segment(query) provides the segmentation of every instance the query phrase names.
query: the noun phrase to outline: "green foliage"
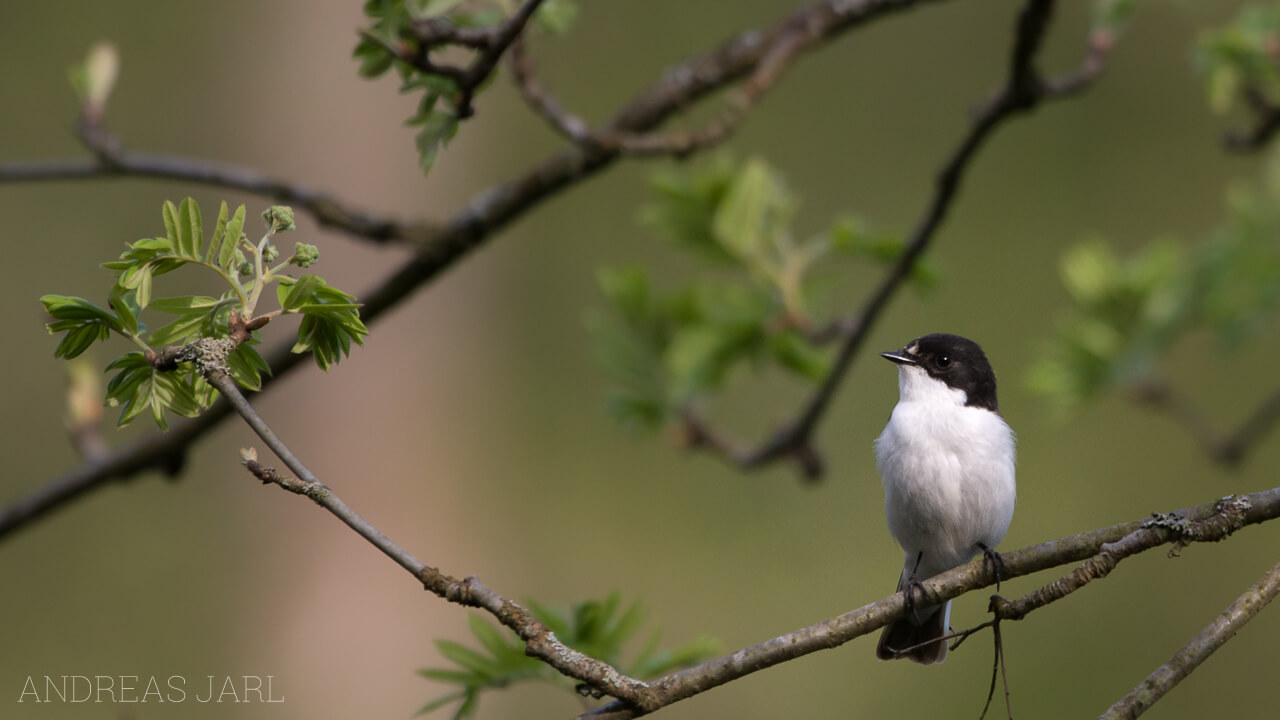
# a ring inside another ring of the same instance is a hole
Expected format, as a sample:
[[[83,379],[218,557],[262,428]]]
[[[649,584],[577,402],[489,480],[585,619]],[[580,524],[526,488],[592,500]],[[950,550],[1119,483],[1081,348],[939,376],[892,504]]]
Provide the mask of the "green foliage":
[[[1070,250],[1062,261],[1062,276],[1073,306],[1029,374],[1029,386],[1059,410],[1069,410],[1111,388],[1153,380],[1159,361],[1171,351],[1176,342],[1196,330],[1210,330],[1223,348],[1233,348],[1274,327],[1280,299],[1280,228],[1280,163],[1273,157],[1270,173],[1261,187],[1236,186],[1228,191],[1225,222],[1195,248],[1167,240],[1155,241],[1123,260],[1102,240],[1087,241]]]
[[[190,361],[181,362],[176,370],[156,370],[146,354],[169,347],[181,348],[201,339],[228,338],[232,311],[245,321],[254,317],[262,290],[276,282],[282,307],[262,317],[293,314],[302,316],[294,352],[311,352],[318,365],[326,370],[349,353],[351,342],[361,344],[367,332],[352,296],[330,286],[319,276],[307,275],[297,279],[282,273],[291,266],[309,267],[319,259],[317,247],[299,243],[294,255],[274,267],[267,266],[279,253],[269,241],[276,233],[295,229],[292,209],[277,205],[262,213],[267,226],[264,236],[254,245],[244,235],[245,208],[241,205],[232,215],[224,201],[207,244],[201,210],[196,202],[188,197],[178,204],[166,201],[161,209],[165,235],[128,243],[118,259],[102,265],[116,274],[109,295],[109,311],[78,297],[47,295],[40,299],[52,320],[47,326],[51,333],[63,335],[55,349],[55,357],[74,358],[113,332],[131,341],[141,351],[129,352],[106,366],[116,372],[106,390],[106,405],[121,408],[119,426],[127,425],[149,407],[158,426],[166,428],[165,410],[192,418],[214,401],[217,392],[204,381]],[[215,274],[226,288],[219,296],[191,295],[157,296],[154,291],[155,278],[185,266],[197,266]],[[238,384],[253,391],[261,388],[261,374],[271,370],[253,346],[261,340],[256,331],[226,358],[227,370]],[[173,317],[152,329],[139,320],[144,309]]]
[[[701,258],[716,270],[670,293],[657,292],[642,268],[606,269],[599,272],[599,285],[610,310],[588,319],[597,357],[614,386],[607,403],[612,414],[628,426],[657,429],[691,401],[720,390],[737,367],[778,368],[808,381],[819,381],[827,372],[830,352],[811,341],[810,333],[822,325],[813,316],[823,271],[835,270],[837,255],[882,265],[894,262],[904,249],[900,237],[875,230],[854,216],[840,217],[828,228],[801,242],[794,237],[793,223],[799,203],[775,170],[758,158],[739,164],[721,155],[697,166],[660,169],[652,180],[657,202],[643,209],[641,218],[677,247]],[[926,263],[917,263],[911,277],[917,288],[926,288],[937,282],[937,271]]]
[[[530,612],[567,646],[611,665],[626,675],[640,679],[650,679],[703,661],[717,650],[718,642],[706,636],[702,636],[673,651],[659,651],[660,631],[653,631],[642,649],[628,663],[623,660],[626,646],[637,634],[644,623],[644,611],[637,602],[624,608],[616,591],[601,602],[591,601],[576,605],[567,612],[529,602]],[[469,717],[475,713],[480,693],[486,690],[506,687],[514,683],[533,680],[554,683],[573,690],[566,678],[544,663],[525,655],[523,642],[510,631],[495,626],[481,616],[473,615],[469,618],[470,629],[480,649],[474,649],[452,641],[436,640],[437,649],[454,667],[421,669],[420,676],[459,687],[419,708],[419,716],[455,702],[459,703],[453,715],[455,719]]]
[[[1276,63],[1280,51],[1280,5],[1274,4],[1252,5],[1242,8],[1233,22],[1226,27],[1202,32],[1198,42],[1197,65],[1206,77],[1206,91],[1210,107],[1219,114],[1225,114],[1248,93],[1254,93],[1273,106],[1280,104],[1280,64]]]
[[[422,93],[416,112],[405,123],[419,129],[415,141],[423,173],[429,172],[442,150],[456,134],[462,119],[462,91],[456,78],[444,73],[425,72],[406,59],[418,56],[431,48],[424,48],[413,28],[415,22],[440,15],[458,28],[491,27],[501,23],[512,9],[512,3],[491,0],[366,0],[364,12],[371,22],[352,54],[360,62],[359,73],[366,78],[376,78],[394,68],[401,80],[400,93]],[[547,0],[539,8],[533,19],[535,26],[554,32],[565,32],[577,17],[577,0]],[[491,74],[475,91],[482,91],[493,79]]]

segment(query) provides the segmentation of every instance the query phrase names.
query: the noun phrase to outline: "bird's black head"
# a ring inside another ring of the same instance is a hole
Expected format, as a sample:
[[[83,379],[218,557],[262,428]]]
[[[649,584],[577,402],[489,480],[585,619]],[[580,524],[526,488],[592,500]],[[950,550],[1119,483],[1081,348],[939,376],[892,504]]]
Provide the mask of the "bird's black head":
[[[882,353],[882,357],[898,364],[916,366],[922,369],[930,376],[966,393],[966,405],[984,408],[998,413],[995,375],[981,347],[976,343],[966,338],[952,334],[934,333],[913,340],[901,350]]]

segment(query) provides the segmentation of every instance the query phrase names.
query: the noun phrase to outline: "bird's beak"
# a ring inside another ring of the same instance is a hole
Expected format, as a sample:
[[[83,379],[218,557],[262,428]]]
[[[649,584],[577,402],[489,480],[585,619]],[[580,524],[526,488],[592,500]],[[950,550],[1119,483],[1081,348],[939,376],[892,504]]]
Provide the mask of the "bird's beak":
[[[914,365],[918,364],[915,358],[908,354],[904,349],[885,352],[881,353],[881,357],[900,365]]]

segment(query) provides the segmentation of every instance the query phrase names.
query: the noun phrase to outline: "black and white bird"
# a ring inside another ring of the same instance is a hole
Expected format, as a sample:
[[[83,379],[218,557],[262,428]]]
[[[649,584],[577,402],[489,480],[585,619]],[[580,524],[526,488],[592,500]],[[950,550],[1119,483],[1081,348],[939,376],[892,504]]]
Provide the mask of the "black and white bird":
[[[875,453],[885,492],[885,508],[890,532],[904,551],[904,567],[897,586],[912,602],[912,588],[923,580],[963,564],[983,552],[998,562],[994,549],[1002,541],[1011,522],[1016,499],[1014,434],[998,412],[995,374],[978,343],[950,334],[929,334],[912,341],[900,350],[881,354],[898,365],[899,399],[883,432],[875,442]],[[924,665],[942,662],[946,658],[951,601],[942,606],[910,607],[906,616],[885,628],[876,650],[880,659],[908,658]]]

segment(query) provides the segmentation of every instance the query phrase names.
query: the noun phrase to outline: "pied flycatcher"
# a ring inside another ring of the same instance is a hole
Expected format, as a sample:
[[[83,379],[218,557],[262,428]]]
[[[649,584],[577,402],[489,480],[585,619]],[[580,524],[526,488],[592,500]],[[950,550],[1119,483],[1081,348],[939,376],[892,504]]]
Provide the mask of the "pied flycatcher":
[[[881,354],[898,365],[900,399],[882,433],[875,442],[875,453],[885,492],[885,508],[890,532],[904,551],[904,566],[897,589],[907,593],[908,614],[883,630],[876,653],[881,660],[905,657],[922,664],[940,663],[946,658],[950,605],[914,608],[912,589],[923,580],[966,563],[981,552],[998,562],[994,549],[1004,537],[1012,518],[1016,498],[1014,434],[998,412],[995,375],[981,347],[969,339],[949,334],[929,334],[912,341],[902,349]]]

